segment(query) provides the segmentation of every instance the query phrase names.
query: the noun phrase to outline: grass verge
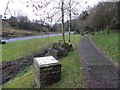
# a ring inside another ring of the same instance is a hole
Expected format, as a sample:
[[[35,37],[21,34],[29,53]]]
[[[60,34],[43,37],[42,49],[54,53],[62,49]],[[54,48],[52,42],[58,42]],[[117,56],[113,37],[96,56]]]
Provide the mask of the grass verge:
[[[105,53],[112,58],[114,62],[120,64],[120,61],[118,59],[118,33],[113,33],[113,32],[109,34],[97,34],[93,36],[91,36],[92,39],[95,43],[100,49],[100,51],[101,49],[103,53]]]
[[[77,45],[79,41],[79,37],[80,39],[79,35],[73,35],[72,34],[71,39],[74,49],[74,51],[73,52],[69,52],[67,57],[64,58],[59,60],[62,65],[61,74],[61,80],[58,82],[54,84],[47,87],[48,88],[83,88],[84,86],[83,72],[82,70],[80,61],[78,57],[78,50]],[[34,78],[34,74],[33,65],[31,65],[31,66],[27,68],[23,71],[22,71],[14,78],[7,82],[3,85],[3,88],[34,88],[34,84],[33,82]],[[65,37],[68,38],[68,37],[69,36]]]

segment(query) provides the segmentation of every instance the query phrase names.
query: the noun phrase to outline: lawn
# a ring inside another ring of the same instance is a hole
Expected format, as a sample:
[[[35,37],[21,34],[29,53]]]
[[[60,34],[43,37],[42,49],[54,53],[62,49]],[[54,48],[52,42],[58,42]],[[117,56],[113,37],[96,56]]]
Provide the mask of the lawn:
[[[99,47],[101,51],[106,54],[110,57],[112,58],[115,63],[120,63],[120,61],[118,61],[118,33],[111,32],[110,34],[104,34],[106,33],[101,34],[97,34],[92,36],[91,37],[94,42],[98,47],[98,49]]]
[[[38,51],[39,51],[44,48],[48,46],[50,42],[58,41],[56,42],[58,42],[60,38],[60,36],[56,36],[54,37],[49,37],[36,39],[32,39],[20,41],[11,42],[6,44],[2,45],[2,59],[3,63],[5,61],[12,61],[25,56],[30,55],[35,52]]]
[[[61,74],[61,80],[58,82],[54,84],[47,87],[48,88],[83,88],[84,86],[84,78],[82,69],[81,64],[81,62],[78,56],[78,46],[77,46],[79,42],[80,36],[78,35],[72,35],[71,38],[71,40],[73,44],[74,50],[73,52],[69,52],[67,57],[60,59],[59,60],[62,65]],[[30,65],[32,66],[26,68],[26,69],[22,71],[15,77],[9,81],[4,84],[3,87],[4,88],[34,88],[34,74],[33,65]],[[57,41],[61,38],[58,36],[57,37],[53,37],[49,38],[49,41]],[[45,38],[46,43],[47,42],[48,38],[47,40]],[[37,40],[41,40],[43,39],[39,39]],[[15,41],[13,44],[16,43]],[[46,45],[45,43],[44,45]],[[67,37],[68,39],[68,36]],[[44,39],[43,40],[44,42]],[[21,42],[22,44],[22,41]]]

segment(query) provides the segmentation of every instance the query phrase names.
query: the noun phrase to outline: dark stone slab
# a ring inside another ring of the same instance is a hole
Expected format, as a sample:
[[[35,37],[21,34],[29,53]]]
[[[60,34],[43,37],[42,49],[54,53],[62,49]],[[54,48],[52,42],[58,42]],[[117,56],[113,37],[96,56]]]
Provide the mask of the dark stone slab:
[[[53,57],[57,59],[62,57],[67,56],[67,51],[63,48],[49,48],[48,50],[48,54],[52,55]]]
[[[68,51],[73,51],[73,47],[71,43],[70,45],[67,43],[63,43],[65,44],[61,44],[60,47],[63,48]]]

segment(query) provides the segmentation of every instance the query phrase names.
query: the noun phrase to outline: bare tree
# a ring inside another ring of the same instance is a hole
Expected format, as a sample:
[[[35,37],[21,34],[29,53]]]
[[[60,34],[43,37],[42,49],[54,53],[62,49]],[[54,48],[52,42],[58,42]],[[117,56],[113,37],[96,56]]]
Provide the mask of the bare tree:
[[[34,2],[31,0],[32,4],[32,5],[36,10],[37,11],[36,13],[34,9],[33,11],[38,17],[39,15],[42,16],[42,18],[42,20],[46,22],[46,21],[48,22],[52,22],[50,23],[55,22],[53,23],[61,21],[61,26],[62,38],[62,42],[65,43],[65,37],[64,33],[65,33],[64,27],[64,23],[66,18],[69,18],[69,36],[68,40],[70,43],[70,38],[71,24],[71,20],[74,18],[78,17],[81,12],[79,11],[82,9],[84,9],[82,5],[80,3],[83,1],[81,0],[80,1],[74,0],[49,0],[51,1],[47,0],[45,1],[41,0],[39,3],[38,2]],[[44,14],[43,15],[41,14],[37,14],[41,11],[46,9],[44,8],[50,7],[48,6],[52,3],[55,3],[53,7],[47,12],[48,11],[44,11]],[[57,14],[57,16],[58,20],[55,21],[54,19]],[[43,17],[43,16],[47,16],[45,17]],[[39,4],[35,4],[37,3],[38,3]],[[85,3],[87,3],[86,1]],[[28,4],[27,6],[29,6]]]
[[[28,2],[29,1],[21,2],[19,3],[25,4],[27,8],[32,7],[34,15],[35,14],[38,18],[39,16],[39,20],[43,23],[44,21],[44,24],[50,23],[52,24],[56,22],[60,22],[61,20],[61,26],[62,38],[62,42],[65,43],[65,37],[64,33],[65,33],[64,27],[64,23],[67,17],[68,19],[69,17],[69,40],[68,40],[70,43],[70,37],[71,25],[71,21],[72,19],[77,17],[81,13],[80,10],[83,9],[82,5],[79,4],[84,0],[77,1],[79,0],[41,0],[37,1],[31,0]],[[9,2],[11,0],[8,0],[8,4]]]

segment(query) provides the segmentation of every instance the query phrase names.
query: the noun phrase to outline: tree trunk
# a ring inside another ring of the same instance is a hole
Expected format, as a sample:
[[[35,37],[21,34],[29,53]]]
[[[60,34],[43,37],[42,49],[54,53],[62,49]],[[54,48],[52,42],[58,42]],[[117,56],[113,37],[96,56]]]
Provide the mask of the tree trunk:
[[[69,26],[69,35],[68,42],[71,42],[70,37],[71,25],[71,0],[70,0],[69,5],[69,19],[70,17]]]
[[[110,31],[109,26],[107,26],[107,30],[108,30],[107,32],[109,35]]]
[[[108,28],[108,33],[109,35],[110,31]]]
[[[61,26],[62,34],[62,43],[65,43],[65,39],[64,30],[64,10],[63,5],[64,7],[64,2],[62,0],[62,5],[61,9],[62,13],[62,28]]]

